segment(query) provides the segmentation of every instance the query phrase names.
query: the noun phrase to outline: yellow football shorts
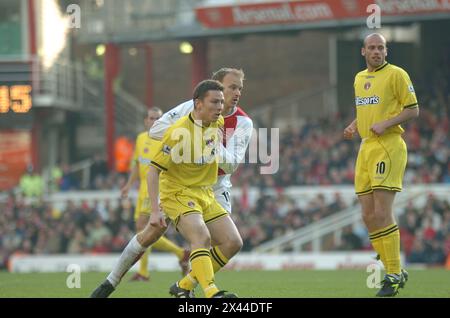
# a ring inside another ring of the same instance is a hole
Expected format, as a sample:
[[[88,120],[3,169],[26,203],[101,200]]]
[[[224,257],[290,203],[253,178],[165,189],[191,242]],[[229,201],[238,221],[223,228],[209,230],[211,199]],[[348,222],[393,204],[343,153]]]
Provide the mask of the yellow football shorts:
[[[361,144],[356,163],[355,172],[355,191],[357,195],[364,195],[373,192],[373,190],[380,189],[394,191],[402,191],[402,182],[407,161],[407,148],[405,143],[400,134],[388,134],[377,137],[373,137],[363,140]]]
[[[150,202],[150,198],[147,196],[143,196],[139,195],[137,198],[134,216],[135,222],[139,217],[140,215],[144,215],[148,217],[150,216],[150,211],[151,207]]]
[[[194,213],[201,214],[205,223],[209,223],[228,215],[228,213],[216,200],[213,192],[210,187],[184,187],[180,185],[169,184],[161,181],[160,186],[160,205],[163,212],[177,225],[180,217],[183,215],[188,215]]]

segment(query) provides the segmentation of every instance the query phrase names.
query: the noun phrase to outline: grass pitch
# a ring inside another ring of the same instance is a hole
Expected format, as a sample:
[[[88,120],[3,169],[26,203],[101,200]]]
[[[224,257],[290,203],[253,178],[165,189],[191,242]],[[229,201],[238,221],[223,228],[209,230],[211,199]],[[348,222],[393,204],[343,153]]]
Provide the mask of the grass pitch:
[[[216,282],[219,288],[234,292],[243,298],[373,298],[378,289],[368,288],[366,283],[369,274],[362,270],[351,270],[319,271],[306,270],[302,271],[228,271],[217,273]],[[36,298],[86,298],[106,277],[106,273],[81,273],[80,288],[68,288],[66,282],[71,273],[39,273],[21,274],[0,272],[0,298],[8,298],[12,297],[23,298],[31,297]],[[450,298],[450,272],[443,269],[429,269],[427,270],[409,270],[410,278],[405,288],[400,290],[399,298]],[[168,290],[171,284],[180,278],[179,272],[152,272],[150,282],[129,282],[132,273],[127,274],[111,297],[120,298],[164,298],[169,297]],[[197,297],[203,297],[202,292],[197,288]]]

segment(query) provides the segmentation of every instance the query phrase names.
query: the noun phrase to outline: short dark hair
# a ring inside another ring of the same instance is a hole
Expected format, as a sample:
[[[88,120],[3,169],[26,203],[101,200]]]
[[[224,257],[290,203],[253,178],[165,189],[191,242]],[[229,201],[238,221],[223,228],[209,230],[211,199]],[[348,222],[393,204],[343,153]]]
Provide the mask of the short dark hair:
[[[202,100],[206,95],[208,91],[212,90],[221,91],[223,92],[224,88],[222,84],[219,82],[215,80],[204,80],[199,83],[195,88],[193,94],[193,98],[194,100],[198,99]]]

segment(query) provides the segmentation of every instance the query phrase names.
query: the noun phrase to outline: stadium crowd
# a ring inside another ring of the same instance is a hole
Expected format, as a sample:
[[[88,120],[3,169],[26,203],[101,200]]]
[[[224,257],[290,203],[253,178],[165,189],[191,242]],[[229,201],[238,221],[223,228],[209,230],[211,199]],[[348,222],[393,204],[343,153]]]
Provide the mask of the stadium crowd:
[[[120,200],[114,209],[111,201],[96,201],[92,203],[67,201],[64,210],[58,210],[48,203],[41,201],[34,204],[26,204],[22,197],[11,194],[5,202],[0,204],[0,208],[3,212],[0,216],[0,268],[6,268],[8,258],[13,254],[46,254],[69,253],[73,254],[121,252],[134,233],[134,207],[131,199]],[[289,233],[348,207],[337,192],[329,202],[320,194],[308,201],[304,208],[299,207],[294,200],[279,192],[275,197],[264,195],[259,198],[254,206],[247,205],[241,200],[234,203],[233,217],[244,241],[243,251],[249,251],[260,244],[281,235]],[[440,200],[430,194],[424,206],[414,206],[411,202],[399,219],[403,249],[408,261],[436,265],[443,264],[450,252],[450,205],[448,200]],[[341,245],[328,246],[328,249],[355,250],[371,250],[366,230],[362,228],[344,229]],[[170,226],[167,236],[181,245],[185,244],[174,229]]]
[[[450,253],[450,205],[448,200],[439,200],[430,193],[424,205],[418,207],[413,205],[411,201],[400,218],[399,223],[401,234],[402,247],[408,262],[415,263],[424,263],[432,265],[444,264],[446,259]]]
[[[242,188],[255,187],[261,190],[269,188],[275,189],[277,194],[274,198],[262,194],[252,207],[244,200],[238,200],[233,207],[233,216],[244,240],[244,250],[248,251],[259,244],[307,225],[346,207],[338,193],[332,202],[325,202],[324,197],[319,195],[301,208],[282,192],[285,187],[300,185],[320,185],[353,184],[354,162],[359,145],[359,140],[344,141],[340,133],[352,118],[338,115],[334,118],[306,120],[280,133],[280,168],[277,174],[261,175],[259,171],[260,165],[242,165],[232,177],[233,184]],[[93,203],[68,201],[63,211],[57,210],[50,204],[42,201],[32,205],[26,204],[22,197],[11,194],[0,206],[0,268],[6,266],[6,261],[12,253],[48,254],[57,253],[91,253],[120,252],[134,233],[133,204],[132,200],[123,200],[113,206],[111,201]],[[434,87],[447,84],[433,96],[421,94],[421,114],[419,119],[405,125],[404,137],[408,146],[408,165],[405,173],[404,184],[450,183],[450,145],[449,134],[450,94],[441,94],[450,90],[448,81],[441,81],[439,85],[430,83]],[[424,207],[409,205],[399,221],[404,249],[408,261],[425,263],[442,264],[450,251],[450,209],[448,201],[441,201],[430,195]],[[89,190],[119,190],[126,182],[126,174],[108,171],[105,160],[97,155],[90,170]],[[81,189],[81,183],[66,164],[52,172],[49,189],[53,192]],[[345,229],[342,238],[343,242],[335,249],[371,249],[364,230]],[[26,182],[21,182],[22,192],[25,196],[40,196],[43,192],[44,183],[33,170],[29,170],[24,176]],[[169,238],[177,240],[184,245],[172,228],[168,233]]]
[[[238,184],[244,180],[249,180],[249,185],[262,188],[269,187],[282,187],[298,185],[316,185],[353,184],[354,174],[354,166],[360,142],[356,139],[351,141],[343,140],[341,133],[343,123],[350,123],[352,118],[338,116],[331,118],[306,121],[280,135],[280,169],[276,175],[260,175],[258,165],[245,165],[233,177],[234,183]],[[404,179],[405,186],[411,184],[450,183],[450,139],[448,138],[450,125],[449,118],[450,111],[445,112],[428,109],[428,105],[421,108],[421,116],[420,121],[413,121],[404,125],[405,132],[403,136],[408,146],[408,163]]]
[[[260,244],[275,238],[292,232],[302,227],[313,223],[338,211],[344,210],[347,206],[339,193],[335,194],[334,198],[330,201],[325,200],[324,195],[320,194],[309,200],[302,208],[291,198],[280,191],[275,196],[263,195],[259,197],[253,207],[240,200],[241,202],[234,201],[233,212],[233,218],[240,232],[244,242],[243,251],[249,251]]]
[[[74,254],[120,252],[134,234],[134,207],[129,199],[121,200],[117,208],[112,208],[112,202],[108,201],[101,202],[97,201],[90,205],[86,202],[79,202],[67,201],[63,210],[58,210],[50,203],[39,201],[29,204],[23,197],[10,194],[5,202],[0,204],[0,209],[4,212],[0,214],[0,267],[5,267],[7,260],[11,253],[22,254],[46,254],[69,253]]]
[[[120,252],[134,234],[134,205],[131,199],[118,200],[115,208],[113,202],[107,200],[103,202],[97,201],[90,203],[83,201],[79,202],[67,201],[64,208],[60,210],[56,209],[52,204],[41,201],[33,204],[26,203],[23,197],[10,194],[5,202],[0,204],[0,209],[5,212],[0,215],[0,256],[2,267],[6,266],[6,259],[13,253],[25,254],[90,253],[99,253]],[[233,215],[244,240],[244,250],[250,250],[260,243],[303,226],[346,207],[338,194],[332,204],[326,204],[322,194],[310,201],[304,210],[299,209],[292,200],[281,194],[274,200],[266,195],[259,199],[256,205],[248,210],[244,210],[246,205],[235,204],[236,211]],[[185,244],[175,230],[171,226],[167,234],[169,238],[177,241],[181,245]]]
[[[290,127],[280,132],[279,157],[279,169],[277,173],[264,175],[260,174],[260,164],[252,164],[242,165],[232,177],[233,184],[240,186],[244,181],[249,186],[264,188],[310,185],[353,184],[354,172],[354,165],[360,142],[358,138],[350,141],[342,139],[342,130],[353,118],[353,114],[345,116],[337,114],[333,117],[300,119],[295,127]],[[450,132],[450,89],[448,81],[440,80],[439,84],[435,83],[434,89],[430,88],[427,92],[438,91],[433,94],[420,92],[420,118],[403,125],[405,132],[403,136],[408,146],[408,162],[404,179],[404,185],[415,184],[450,183],[450,141],[448,137]],[[127,176],[121,168],[109,172],[105,159],[100,155],[96,155],[90,168],[88,185],[83,189],[79,174],[72,172],[66,163],[52,170],[48,187],[51,192],[77,190],[119,190],[126,182]],[[426,85],[434,85],[435,79]],[[42,194],[42,189],[37,192]],[[256,125],[259,120],[255,119]],[[445,85],[439,89],[435,88]]]

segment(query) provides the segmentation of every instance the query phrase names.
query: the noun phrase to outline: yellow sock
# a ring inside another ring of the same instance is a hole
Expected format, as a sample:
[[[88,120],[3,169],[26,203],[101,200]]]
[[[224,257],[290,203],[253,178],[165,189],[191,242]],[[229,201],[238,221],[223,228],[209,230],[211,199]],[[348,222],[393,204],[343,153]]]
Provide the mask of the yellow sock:
[[[148,262],[148,257],[151,251],[151,248],[147,248],[147,249],[144,253],[140,259],[139,268],[138,272],[140,275],[148,278],[149,277]]]
[[[203,290],[206,298],[210,298],[219,291],[214,282],[214,273],[209,250],[201,248],[195,250],[191,252],[190,259],[192,271],[193,275],[194,274]]]
[[[226,257],[224,255],[217,246],[214,246],[210,251],[211,255],[211,259],[214,271],[214,273],[215,273],[225,266],[228,262],[230,260]]]
[[[383,243],[381,238],[378,238],[374,239],[370,238],[370,241],[374,250],[375,250],[384,266],[385,266],[384,249]]]
[[[384,236],[382,240],[384,246],[386,262],[387,267],[386,270],[387,274],[397,274],[397,275],[401,273],[400,247],[400,233],[397,225],[394,225],[397,227],[391,231]]]
[[[210,249],[211,256],[211,260],[213,268],[214,273],[218,272],[218,271],[228,263],[229,259],[225,257],[223,253],[221,252],[217,246]],[[196,278],[192,271],[189,273],[178,282],[180,287],[184,289],[191,290],[192,290],[196,287],[198,283]]]
[[[192,270],[178,282],[179,287],[180,287],[187,290],[192,290],[198,285],[198,281],[196,279],[192,271]]]
[[[389,274],[391,273],[390,264],[392,264],[392,260],[390,263],[388,260],[388,253],[389,253],[386,249],[385,241],[385,237],[386,237],[396,231],[398,232],[398,227],[396,224],[393,224],[368,234],[373,247],[377,253],[378,253],[387,273]],[[399,246],[398,248],[398,258],[399,256]],[[392,249],[390,247],[390,252]]]
[[[176,255],[179,259],[183,258],[184,254],[184,249],[178,246],[174,243],[169,240],[164,236],[163,236],[155,242],[151,247],[159,250],[162,251],[170,252]]]

